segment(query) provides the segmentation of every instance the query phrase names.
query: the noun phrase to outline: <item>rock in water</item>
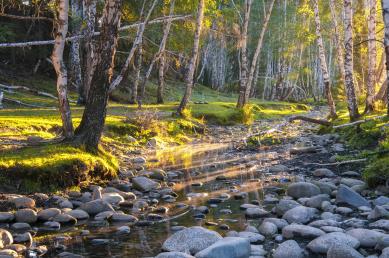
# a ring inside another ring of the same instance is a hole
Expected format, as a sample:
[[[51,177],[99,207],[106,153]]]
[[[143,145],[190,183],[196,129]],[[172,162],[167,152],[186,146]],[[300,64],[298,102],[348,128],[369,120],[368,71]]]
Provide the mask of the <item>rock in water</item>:
[[[317,186],[311,183],[305,182],[296,182],[298,183],[294,183],[290,184],[287,190],[287,194],[292,197],[296,199],[304,197],[311,197],[320,194],[320,188]]]
[[[89,215],[93,215],[106,211],[114,211],[114,210],[110,204],[100,199],[97,199],[83,204],[78,208],[82,210],[83,210],[89,214]]]
[[[324,254],[327,253],[330,247],[335,244],[340,244],[349,246],[355,249],[359,247],[360,243],[357,239],[349,235],[339,232],[332,232],[334,233],[329,233],[321,236],[311,241],[306,247],[314,253],[320,253]]]
[[[195,258],[221,258],[219,257],[228,258],[246,258],[250,256],[251,250],[250,242],[246,239],[237,237],[227,237],[218,241],[212,245],[205,249],[195,254]]]
[[[350,187],[343,185],[341,185],[338,190],[337,192],[336,201],[339,203],[345,203],[352,206],[357,208],[363,206],[365,206],[370,207],[370,203],[364,198],[352,189]]]
[[[161,253],[154,258],[193,258],[195,257],[188,254],[180,252],[164,252],[166,253]]]
[[[280,244],[274,252],[273,257],[274,258],[302,258],[304,257],[303,253],[303,249],[301,249],[297,242],[293,240],[289,240]]]
[[[335,244],[331,246],[327,253],[327,258],[364,258],[364,256],[362,255],[357,251],[351,247],[347,245],[337,244]]]
[[[158,188],[160,187],[159,183],[156,182],[146,177],[140,176],[132,179],[133,187],[138,190],[143,192],[147,192]]]
[[[202,227],[197,226],[193,227],[187,228],[177,232],[168,238],[163,244],[162,249],[167,251],[188,252],[191,254],[194,254],[199,252],[210,246],[216,242],[222,239],[221,235],[216,232],[204,228]]]

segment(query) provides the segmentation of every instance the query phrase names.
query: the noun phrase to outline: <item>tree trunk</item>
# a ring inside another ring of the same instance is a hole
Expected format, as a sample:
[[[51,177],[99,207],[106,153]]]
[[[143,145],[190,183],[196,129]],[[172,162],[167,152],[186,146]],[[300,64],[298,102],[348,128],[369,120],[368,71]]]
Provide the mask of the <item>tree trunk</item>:
[[[376,76],[376,60],[377,56],[376,51],[376,12],[376,0],[368,0],[369,5],[368,28],[368,67],[367,90],[367,94],[365,112],[370,112],[374,111],[374,98],[375,94]]]
[[[356,120],[359,117],[358,106],[356,98],[354,83],[353,78],[353,34],[352,11],[352,0],[344,0],[344,12],[345,42],[345,56],[344,60],[345,72],[345,88],[347,100],[350,119],[352,121]]]
[[[121,0],[106,0],[103,15],[101,19],[101,34],[96,45],[96,52],[94,63],[94,72],[93,72],[89,91],[85,108],[81,122],[79,126],[76,130],[76,141],[81,144],[84,145],[87,151],[96,153],[98,149],[98,145],[102,134],[105,121],[108,98],[109,86],[113,71],[115,54],[118,36],[118,28],[121,14],[120,9],[122,4]]]
[[[77,39],[71,42],[70,55],[70,70],[71,80],[75,87],[77,88],[78,92],[82,94],[83,87],[82,86],[82,72],[81,68],[80,47],[80,39]],[[82,11],[82,0],[71,0],[71,31],[73,36],[81,34],[82,16],[83,16]]]
[[[59,104],[59,109],[61,116],[63,128],[63,133],[65,138],[69,139],[73,137],[73,126],[72,122],[70,106],[68,101],[67,86],[68,77],[67,76],[67,70],[63,59],[63,55],[65,44],[65,40],[68,29],[68,18],[69,4],[68,0],[59,0],[58,9],[58,14],[56,24],[55,42],[51,58],[52,58],[52,62],[57,75],[57,88]]]
[[[177,111],[178,114],[182,115],[182,113],[186,107],[188,103],[191,96],[194,83],[194,74],[196,66],[198,56],[199,52],[200,39],[202,27],[202,22],[204,15],[204,0],[199,0],[198,11],[196,22],[196,27],[194,37],[194,42],[193,46],[191,59],[190,59],[187,73],[185,78],[186,88],[185,92]]]
[[[256,50],[253,57],[251,64],[250,70],[246,84],[244,94],[245,95],[238,98],[243,100],[243,102],[239,104],[238,105],[242,107],[247,104],[250,96],[251,88],[253,83],[256,67],[258,63],[258,59],[262,49],[264,38],[272,12],[273,7],[276,0],[272,0],[263,22],[262,29],[260,35],[258,39]]]
[[[330,77],[329,75],[326,58],[322,35],[321,32],[321,24],[320,20],[319,9],[318,0],[313,0],[314,13],[315,15],[316,33],[319,56],[324,85],[325,93],[327,100],[327,102],[329,107],[330,115],[329,113],[330,118],[335,118],[337,117],[335,104],[333,98],[331,91]]]
[[[95,44],[93,40],[93,36],[95,32],[96,14],[96,0],[84,0],[84,20],[86,24],[86,27],[83,33],[85,37],[83,43],[84,48],[85,52],[84,61],[85,65],[84,72],[84,78],[82,86],[79,90],[79,96],[78,103],[83,105],[86,101],[90,86],[91,80],[93,73],[94,66],[93,64],[95,56],[94,47],[95,49]]]
[[[244,16],[243,27],[241,32],[240,43],[240,57],[241,67],[240,78],[239,95],[237,104],[237,108],[242,108],[245,104],[245,97],[248,78],[248,67],[247,48],[247,44],[248,30],[251,8],[252,4],[252,0],[245,0],[244,9]]]
[[[387,97],[387,114],[389,117],[389,0],[381,0],[382,7],[383,13],[383,18],[385,26],[385,37],[384,39],[385,49],[387,77],[386,82],[387,87],[386,91]]]
[[[138,45],[137,51],[137,55],[135,71],[135,76],[133,84],[133,94],[137,95],[136,96],[136,98],[134,99],[136,102],[140,101],[139,96],[141,96],[142,92],[142,89],[139,90],[140,87],[139,86],[141,78],[141,74],[143,58],[143,40],[142,38]]]
[[[335,4],[335,0],[330,0],[330,6],[331,18],[333,23],[334,33],[334,38],[335,44],[337,51],[337,61],[340,74],[341,81],[344,85],[345,78],[344,61],[343,41],[340,36],[336,10]]]
[[[158,79],[157,98],[157,103],[159,104],[163,104],[164,102],[164,98],[163,98],[165,86],[165,77],[164,79],[165,72],[166,54],[166,52],[162,52],[159,60]]]

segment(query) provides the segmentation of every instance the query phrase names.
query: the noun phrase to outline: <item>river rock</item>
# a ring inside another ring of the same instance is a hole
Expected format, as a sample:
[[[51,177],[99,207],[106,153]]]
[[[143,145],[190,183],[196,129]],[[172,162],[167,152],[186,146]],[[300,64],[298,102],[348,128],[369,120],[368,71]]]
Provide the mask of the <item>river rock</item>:
[[[275,250],[273,254],[273,258],[302,258],[304,257],[304,253],[302,248],[300,248],[300,247],[296,241],[292,240],[288,240],[280,244]]]
[[[350,187],[343,185],[341,185],[337,191],[336,200],[339,203],[345,203],[349,205],[357,208],[361,206],[365,206],[370,207],[370,203],[364,198],[352,189]]]
[[[336,176],[333,171],[330,170],[326,168],[321,168],[317,169],[312,172],[313,176],[318,177],[334,177]]]
[[[140,176],[132,179],[133,187],[138,190],[144,192],[148,192],[152,190],[154,190],[160,187],[160,184],[146,177]]]
[[[102,200],[107,202],[112,205],[116,205],[122,202],[124,202],[124,198],[118,193],[106,193],[102,194]]]
[[[314,253],[319,253],[326,254],[331,246],[335,244],[338,244],[347,245],[355,249],[359,247],[360,243],[357,239],[351,236],[344,233],[338,232],[332,232],[334,233],[329,233],[321,236],[311,241],[306,247]]]
[[[292,238],[299,237],[307,239],[313,239],[325,234],[325,232],[317,228],[309,226],[296,224],[292,224],[287,226],[282,229],[282,233],[283,237],[288,239]]]
[[[89,214],[89,215],[93,215],[106,211],[114,211],[114,210],[110,204],[100,199],[97,199],[83,204],[78,208],[82,210],[83,210]]]
[[[219,258],[221,257],[226,258],[246,258],[250,256],[251,250],[250,242],[246,239],[237,237],[226,237],[216,242],[210,246],[200,252],[196,253],[195,258]]]
[[[315,218],[317,213],[317,209],[305,207],[306,206],[299,206],[289,210],[284,214],[282,218],[286,220],[290,223],[294,223],[305,224],[309,222]]]
[[[287,166],[279,164],[275,165],[269,168],[269,172],[272,173],[288,172],[289,170],[289,168]]]
[[[12,244],[13,242],[13,238],[10,232],[6,230],[2,229],[0,229],[0,249],[5,248],[7,246]]]
[[[325,226],[331,226],[336,227],[340,226],[340,222],[330,219],[327,219],[325,220],[317,220],[312,222],[307,225],[310,226],[319,228]]]
[[[26,233],[19,234],[15,234],[14,237],[14,242],[17,243],[26,243],[26,242],[31,244],[33,241],[33,240],[32,236],[30,232],[24,232]]]
[[[239,232],[237,236],[243,238],[247,239],[251,242],[250,243],[256,244],[254,243],[260,243],[264,241],[265,239],[266,238],[262,235],[258,233],[251,232],[245,231],[241,231],[243,232]]]
[[[279,230],[282,230],[286,225],[287,227],[288,223],[286,220],[277,218],[266,218],[262,221],[265,222],[269,222],[275,224]]]
[[[27,231],[31,230],[31,228],[30,224],[22,222],[16,222],[11,225],[11,229],[17,231]]]
[[[24,208],[34,208],[35,206],[35,202],[32,198],[26,197],[18,197],[11,200],[11,202],[15,205],[17,209]]]
[[[260,233],[266,236],[271,236],[275,235],[278,231],[278,227],[274,224],[270,222],[266,222],[264,221],[258,228]]]
[[[315,196],[314,196],[308,199],[305,203],[306,206],[319,209],[321,206],[322,202],[326,201],[330,201],[330,199],[328,195],[326,194],[320,194]]]
[[[293,183],[288,186],[287,193],[290,196],[296,199],[297,199],[304,197],[311,197],[320,194],[320,190],[319,187],[311,183],[305,182],[296,182],[298,183]]]
[[[62,224],[75,224],[77,223],[77,219],[72,216],[68,214],[59,214],[51,219],[54,221]]]
[[[261,208],[247,208],[245,212],[246,217],[252,219],[257,218],[261,218],[266,216],[269,215],[269,212]]]
[[[13,244],[8,246],[7,247],[7,248],[15,251],[18,253],[24,253],[27,249],[27,247],[21,244]]]
[[[0,257],[3,258],[17,258],[18,256],[17,252],[11,249],[2,249],[4,250],[0,250]]]
[[[177,232],[170,236],[163,244],[162,249],[168,251],[189,252],[190,254],[194,254],[205,249],[223,238],[217,232],[211,231],[202,227],[196,226],[194,227],[187,228]]]
[[[389,216],[389,211],[387,211],[384,207],[380,206],[376,205],[378,206],[375,206],[373,210],[372,210],[368,216],[368,219],[371,220],[376,220],[382,218],[388,218]]]
[[[134,216],[127,214],[119,213],[115,213],[109,218],[114,222],[127,222],[134,223],[138,221],[138,219]]]
[[[389,197],[383,196],[381,196],[377,198],[373,201],[375,205],[379,205],[380,206],[387,204],[389,204]]]
[[[384,230],[389,231],[389,220],[384,219],[380,219],[382,220],[379,220],[375,222],[369,224],[370,229],[371,228],[380,229]]]
[[[340,244],[333,244],[329,249],[327,253],[327,258],[364,258],[364,256],[362,255],[357,251],[353,248],[348,245]]]
[[[195,258],[194,256],[181,252],[164,252],[166,253],[161,253],[154,258]]]
[[[16,221],[19,222],[30,223],[34,223],[36,222],[38,218],[37,214],[34,210],[26,208],[27,209],[22,209],[18,210],[15,214]]]
[[[365,185],[366,183],[364,181],[352,178],[342,178],[340,182],[341,184],[351,187],[358,185]]]
[[[289,200],[283,199],[275,206],[275,212],[280,216],[284,215],[284,213],[291,209],[302,205],[297,202],[293,200]]]
[[[77,219],[78,220],[84,220],[89,219],[89,215],[86,211],[79,209],[74,209],[76,210],[71,210],[66,212],[66,214],[67,214]]]
[[[346,231],[346,235],[347,234],[355,238],[360,242],[360,246],[369,248],[370,247],[375,247],[380,239],[387,235],[384,235],[386,234],[373,230],[366,229],[360,228],[356,228],[358,229],[353,229]]]
[[[6,223],[11,222],[13,221],[15,217],[13,213],[9,212],[0,212],[0,223]]]
[[[61,214],[61,210],[56,208],[50,208],[43,210],[39,211],[37,215],[39,220],[46,221],[47,221],[59,214]]]

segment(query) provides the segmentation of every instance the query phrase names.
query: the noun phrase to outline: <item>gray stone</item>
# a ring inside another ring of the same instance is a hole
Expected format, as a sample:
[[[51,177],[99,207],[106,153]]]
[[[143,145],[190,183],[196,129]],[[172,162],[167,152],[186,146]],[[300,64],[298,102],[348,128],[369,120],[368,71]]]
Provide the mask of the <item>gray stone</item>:
[[[346,231],[346,235],[347,234],[355,238],[360,242],[360,246],[363,247],[375,247],[377,244],[379,239],[380,239],[387,235],[380,232],[373,230],[366,229],[360,228],[356,228],[358,229],[353,229]]]
[[[138,219],[134,216],[127,214],[119,213],[115,213],[109,218],[114,222],[127,222],[134,223],[138,221]]]
[[[269,172],[272,173],[288,172],[289,170],[289,168],[287,166],[279,164],[275,165],[269,168]]]
[[[368,216],[368,219],[371,220],[376,220],[381,218],[385,218],[389,217],[389,211],[386,210],[386,209],[381,206],[377,206],[379,205],[375,206],[373,210],[372,210]]]
[[[293,200],[289,200],[283,199],[279,201],[279,202],[275,207],[275,212],[280,216],[284,215],[284,213],[291,209],[302,205],[297,202]]]
[[[3,258],[17,258],[18,256],[17,252],[11,249],[2,249],[4,250],[0,250],[0,257]]]
[[[266,236],[271,236],[275,235],[278,231],[278,227],[274,224],[270,222],[266,222],[264,221],[258,228],[260,233]]]
[[[372,228],[385,230],[389,231],[389,220],[382,219],[380,220],[379,220],[375,222],[369,224],[369,227]]]
[[[124,202],[124,198],[118,193],[105,193],[103,194],[102,195],[102,200],[107,202],[111,204],[112,205],[116,205],[122,202]]]
[[[336,232],[345,232],[342,228],[338,227],[328,226],[324,226],[320,228],[322,230],[327,233]]]
[[[381,258],[389,258],[389,247],[386,247],[388,248],[383,249],[382,254],[378,257]]]
[[[310,223],[308,225],[313,227],[317,227],[319,228],[325,226],[331,226],[336,227],[340,226],[340,223],[334,220],[328,219],[326,220],[317,220]]]
[[[365,206],[370,207],[370,203],[364,198],[352,189],[350,187],[343,185],[341,185],[338,190],[337,192],[336,201],[339,203],[345,203],[352,206],[357,208],[361,206]]]
[[[27,223],[21,222],[16,222],[18,223],[14,223],[11,225],[11,229],[17,231],[26,231],[31,230],[31,226]]]
[[[316,209],[303,206],[299,206],[289,210],[284,214],[282,218],[286,220],[290,223],[294,223],[305,224],[311,221],[315,218],[318,211]]]
[[[26,233],[18,234],[14,235],[14,242],[17,243],[27,243],[25,242],[32,243],[33,241],[33,240],[32,236],[30,232],[24,232]]]
[[[321,217],[322,220],[328,220],[341,221],[342,218],[341,215],[337,214],[334,214],[330,212],[323,212],[320,217]]]
[[[299,237],[307,239],[313,239],[320,236],[325,234],[325,232],[317,228],[309,226],[296,224],[292,224],[287,226],[282,229],[282,233],[283,237],[288,239],[292,238]]]
[[[194,254],[210,246],[222,238],[217,232],[211,231],[202,227],[197,226],[184,229],[175,233],[166,240],[162,245],[162,249],[168,251],[189,252],[190,254]]]
[[[348,245],[338,244],[333,244],[329,249],[327,253],[327,258],[364,258],[364,256],[362,255],[357,251],[353,248]]]
[[[244,238],[249,240],[251,244],[252,243],[260,243],[264,241],[265,239],[266,238],[262,235],[258,233],[251,232],[245,231],[243,231],[238,233],[238,237]]]
[[[34,208],[35,206],[35,201],[32,199],[28,197],[18,197],[11,200],[11,202],[15,205],[17,209],[24,208]]]
[[[351,208],[347,207],[337,207],[336,210],[336,212],[343,215],[347,215],[353,212],[353,210]]]
[[[298,183],[293,183],[288,186],[287,193],[290,196],[297,199],[299,198],[306,197],[311,197],[320,194],[320,188],[317,186],[311,183],[305,182],[296,182]]]
[[[62,224],[75,224],[77,223],[77,219],[72,216],[68,214],[58,214],[58,215],[52,218],[52,220]]]
[[[340,183],[348,186],[351,187],[358,185],[365,185],[366,183],[364,181],[356,179],[350,178],[342,178],[340,182]]]
[[[326,168],[320,168],[318,169],[317,169],[312,172],[313,176],[318,177],[335,177],[336,175],[330,170]]]
[[[79,209],[75,209],[77,210],[72,210],[65,213],[69,215],[70,215],[78,220],[84,220],[89,219],[89,215],[86,211]]]
[[[59,214],[61,214],[61,210],[56,208],[50,208],[43,210],[39,211],[37,215],[38,215],[38,219],[43,221],[47,221]]]
[[[210,246],[203,250],[195,254],[195,258],[221,258],[219,257],[228,258],[246,258],[250,256],[251,250],[250,242],[246,239],[238,237],[226,237],[216,242]]]
[[[389,204],[389,197],[383,196],[381,196],[377,198],[373,201],[375,205],[379,205],[380,206],[387,204]]]
[[[315,196],[314,196],[308,199],[305,203],[306,206],[319,209],[321,206],[322,202],[326,201],[330,201],[330,199],[328,195],[326,194],[320,194]]]
[[[265,222],[269,222],[275,224],[280,231],[283,227],[284,227],[288,225],[288,222],[286,220],[277,218],[266,218],[262,221]]]
[[[247,218],[251,218],[252,219],[257,218],[261,218],[266,216],[269,215],[269,212],[263,209],[259,208],[248,208],[247,210],[246,208],[245,214]]]
[[[0,249],[4,248],[9,245],[13,244],[13,238],[10,232],[6,230],[2,229],[0,229]]]
[[[154,258],[194,258],[194,256],[181,252],[164,252],[166,253],[161,253]]]
[[[36,222],[38,217],[36,212],[34,210],[26,208],[27,209],[22,209],[18,210],[15,214],[16,221],[19,222],[30,223],[34,223]]]
[[[15,217],[13,213],[9,212],[0,212],[0,223],[6,223],[11,222],[13,221]]]
[[[276,249],[273,254],[273,258],[303,258],[304,256],[304,254],[303,249],[301,249],[297,242],[293,240],[289,240],[280,244]]]
[[[90,215],[94,215],[104,211],[114,211],[114,210],[110,204],[100,199],[97,199],[83,204],[78,208],[82,210],[83,210],[89,214]]]
[[[358,248],[360,244],[360,242],[355,238],[351,236],[344,233],[338,232],[332,232],[334,233],[329,233],[321,236],[311,241],[306,247],[314,253],[319,253],[326,254],[331,246],[335,244],[338,244],[347,245],[353,248]]]
[[[148,192],[152,190],[154,190],[160,187],[160,184],[146,177],[140,176],[132,179],[133,187],[138,190],[144,192]]]

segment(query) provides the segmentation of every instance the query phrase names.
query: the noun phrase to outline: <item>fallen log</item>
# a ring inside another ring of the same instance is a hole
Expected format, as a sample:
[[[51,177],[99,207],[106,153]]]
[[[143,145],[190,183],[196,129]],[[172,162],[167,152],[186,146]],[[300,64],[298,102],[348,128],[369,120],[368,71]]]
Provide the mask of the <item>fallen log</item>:
[[[326,120],[310,118],[311,117],[301,116],[294,116],[290,118],[289,117],[289,122],[295,121],[296,120],[300,120],[309,122],[322,125],[328,126],[332,126],[332,123]]]
[[[381,115],[383,116],[378,116],[374,117],[361,120],[355,121],[353,122],[340,125],[334,126],[332,127],[335,129],[341,128],[349,126],[357,125],[367,122],[377,119],[380,119],[386,117],[386,115]]]
[[[31,104],[27,103],[17,100],[5,97],[4,96],[3,100],[9,102],[24,106],[28,107],[41,108],[45,108],[56,109],[55,107],[39,105],[35,104]]]

